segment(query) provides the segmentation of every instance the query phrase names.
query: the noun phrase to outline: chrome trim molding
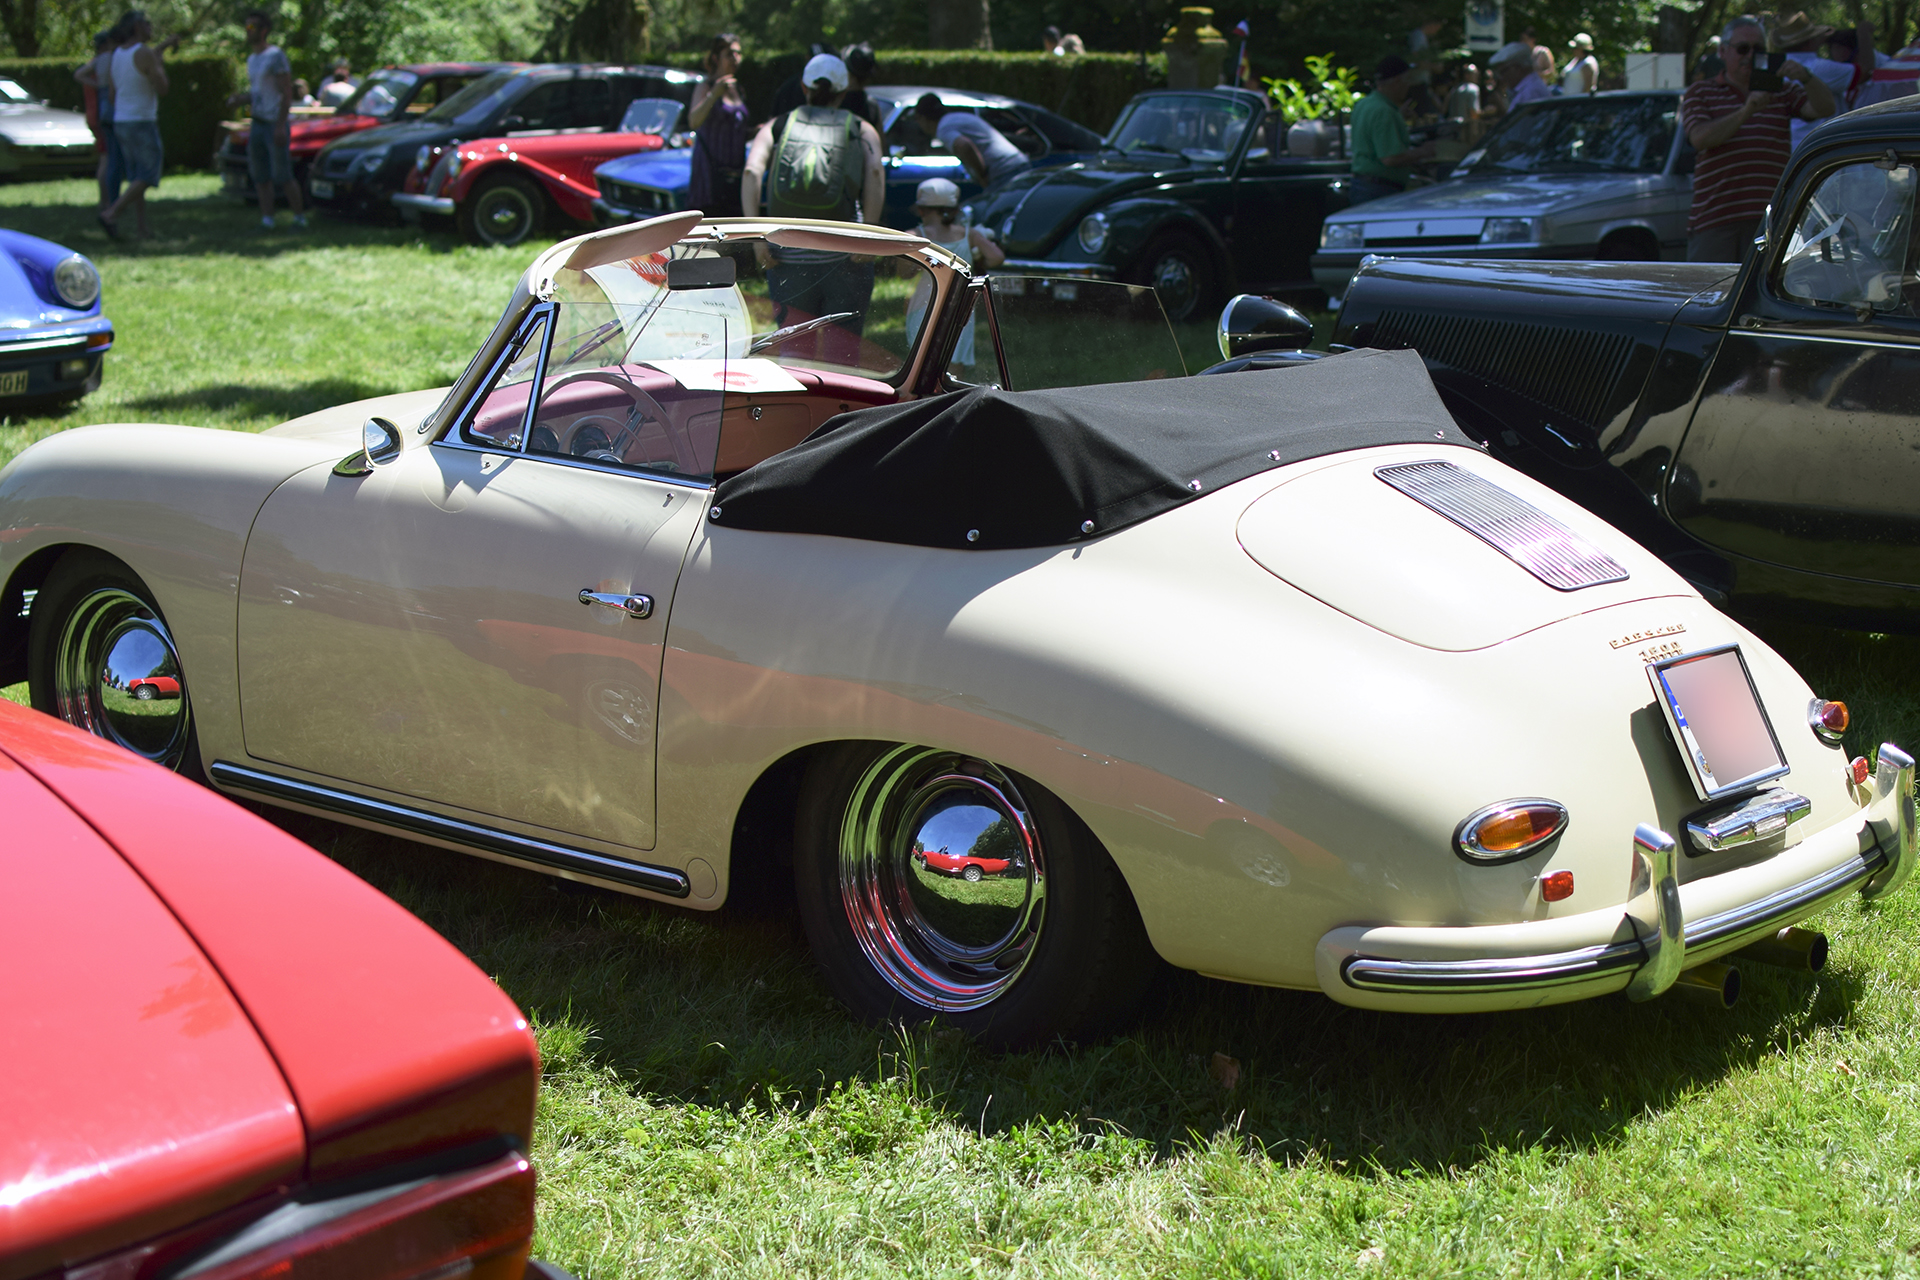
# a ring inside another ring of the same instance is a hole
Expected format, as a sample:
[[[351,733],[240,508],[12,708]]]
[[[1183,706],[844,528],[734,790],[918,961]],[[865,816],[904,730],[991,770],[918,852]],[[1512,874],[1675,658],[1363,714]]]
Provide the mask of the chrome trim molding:
[[[1602,551],[1523,499],[1471,471],[1440,459],[1378,467],[1374,474],[1385,483],[1486,542],[1552,588],[1565,592],[1628,579],[1628,571]]]
[[[1341,972],[1348,985],[1360,989],[1417,992],[1451,989],[1482,991],[1567,985],[1602,976],[1613,970],[1640,964],[1645,953],[1641,942],[1635,940],[1519,959],[1487,959],[1450,961],[1398,960],[1355,955],[1347,960]]]
[[[1790,825],[1807,817],[1811,811],[1811,800],[1782,788],[1771,788],[1710,816],[1702,815],[1686,822],[1686,833],[1699,852],[1719,852],[1783,833]]]
[[[456,208],[455,201],[449,197],[436,197],[419,194],[402,192],[391,195],[391,201],[396,207],[411,208],[424,212],[446,215],[454,215]]]
[[[272,800],[289,801],[366,820],[396,831],[428,836],[492,853],[545,869],[568,871],[628,885],[675,898],[689,897],[690,879],[679,871],[616,859],[467,822],[424,811],[222,761],[214,761],[208,771],[215,785]]]
[[[1063,262],[1043,260],[1016,259],[1009,257],[1004,260],[1001,268],[996,269],[1029,274],[1065,276],[1080,276],[1102,279],[1110,279],[1116,276],[1118,269],[1106,264],[1088,262]]]
[[[87,334],[79,333],[54,338],[8,341],[4,336],[0,336],[0,358],[23,353],[45,351],[71,346],[85,349]]]

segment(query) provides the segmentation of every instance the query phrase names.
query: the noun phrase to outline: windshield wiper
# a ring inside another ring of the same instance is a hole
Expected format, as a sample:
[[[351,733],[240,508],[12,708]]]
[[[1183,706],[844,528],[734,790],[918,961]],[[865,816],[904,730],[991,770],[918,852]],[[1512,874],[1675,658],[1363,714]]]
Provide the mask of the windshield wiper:
[[[827,324],[857,318],[860,313],[854,312],[834,313],[784,327],[756,337],[751,341],[746,354],[750,356],[760,353],[791,337],[807,332]]]

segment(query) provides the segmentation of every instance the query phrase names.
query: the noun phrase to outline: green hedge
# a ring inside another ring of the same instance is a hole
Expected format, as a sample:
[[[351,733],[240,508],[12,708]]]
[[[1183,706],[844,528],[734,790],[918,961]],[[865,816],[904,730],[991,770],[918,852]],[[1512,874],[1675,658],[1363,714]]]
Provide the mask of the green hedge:
[[[224,100],[244,80],[242,65],[227,56],[174,56],[165,60],[171,89],[160,101],[160,124],[168,169],[203,169],[209,167],[218,142],[219,122],[231,113]],[[0,76],[11,78],[52,105],[80,112],[84,102],[82,88],[72,77],[80,62],[65,58],[0,59]]]
[[[997,93],[1035,103],[1104,133],[1130,98],[1142,89],[1164,87],[1166,78],[1165,56],[1155,54],[1147,60],[1147,80],[1142,84],[1138,55],[1094,53],[1068,59],[1040,52],[1000,53],[970,50],[882,50],[877,52],[876,84],[929,86]],[[777,86],[800,72],[808,56],[803,52],[766,52],[750,49],[740,77],[742,90],[754,119],[766,118]],[[669,54],[664,60],[671,65],[700,70],[701,54]]]

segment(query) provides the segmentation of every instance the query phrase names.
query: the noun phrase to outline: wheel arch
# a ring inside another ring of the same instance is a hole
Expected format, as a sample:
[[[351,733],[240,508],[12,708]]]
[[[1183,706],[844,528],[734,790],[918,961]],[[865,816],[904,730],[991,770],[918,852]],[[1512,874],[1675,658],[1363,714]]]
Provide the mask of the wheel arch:
[[[1651,225],[1640,221],[1628,221],[1608,225],[1597,240],[1598,255],[1603,259],[1627,261],[1661,261],[1663,247],[1657,233]],[[1609,245],[1630,246],[1644,256],[1636,258],[1618,258],[1607,252]]]
[[[1118,201],[1104,210],[1112,221],[1116,243],[1110,256],[1124,274],[1137,267],[1139,257],[1156,238],[1170,231],[1179,231],[1194,235],[1213,257],[1215,269],[1222,285],[1230,284],[1233,275],[1228,248],[1218,229],[1199,211],[1187,203],[1169,198],[1144,197]]]
[[[82,543],[63,542],[48,544],[36,549],[14,566],[0,592],[0,688],[28,680],[28,640],[31,624],[31,593],[37,593],[54,566],[68,551],[85,547]]]

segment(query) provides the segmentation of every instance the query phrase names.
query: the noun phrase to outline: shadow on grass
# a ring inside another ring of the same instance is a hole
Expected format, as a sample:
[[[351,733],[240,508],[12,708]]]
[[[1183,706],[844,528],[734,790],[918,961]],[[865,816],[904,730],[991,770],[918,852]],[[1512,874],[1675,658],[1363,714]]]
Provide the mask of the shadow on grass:
[[[482,966],[535,1018],[591,1030],[587,1055],[647,1094],[698,1105],[815,1105],[837,1081],[910,1076],[916,1094],[989,1136],[1034,1122],[1147,1140],[1164,1156],[1225,1130],[1262,1145],[1277,1159],[1316,1155],[1356,1175],[1469,1166],[1499,1150],[1535,1146],[1579,1151],[1616,1142],[1633,1121],[1848,1016],[1860,988],[1843,964],[1818,977],[1755,970],[1735,1011],[1695,1006],[1675,997],[1636,1006],[1619,997],[1522,1013],[1438,1017],[1380,1014],[1345,1008],[1318,994],[1258,989],[1178,973],[1134,1033],[1112,1042],[1017,1055],[986,1055],[956,1032],[876,1030],[856,1025],[816,979],[798,921],[784,915],[750,921],[667,908],[295,815],[268,814],[422,916]],[[1239,1086],[1224,1091],[1208,1069],[1215,1051],[1241,1062]]]
[[[343,404],[393,392],[398,388],[369,386],[349,379],[321,379],[286,387],[233,384],[205,386],[178,392],[145,396],[124,402],[125,408],[160,415],[192,411],[235,414],[242,417],[288,419]]]

